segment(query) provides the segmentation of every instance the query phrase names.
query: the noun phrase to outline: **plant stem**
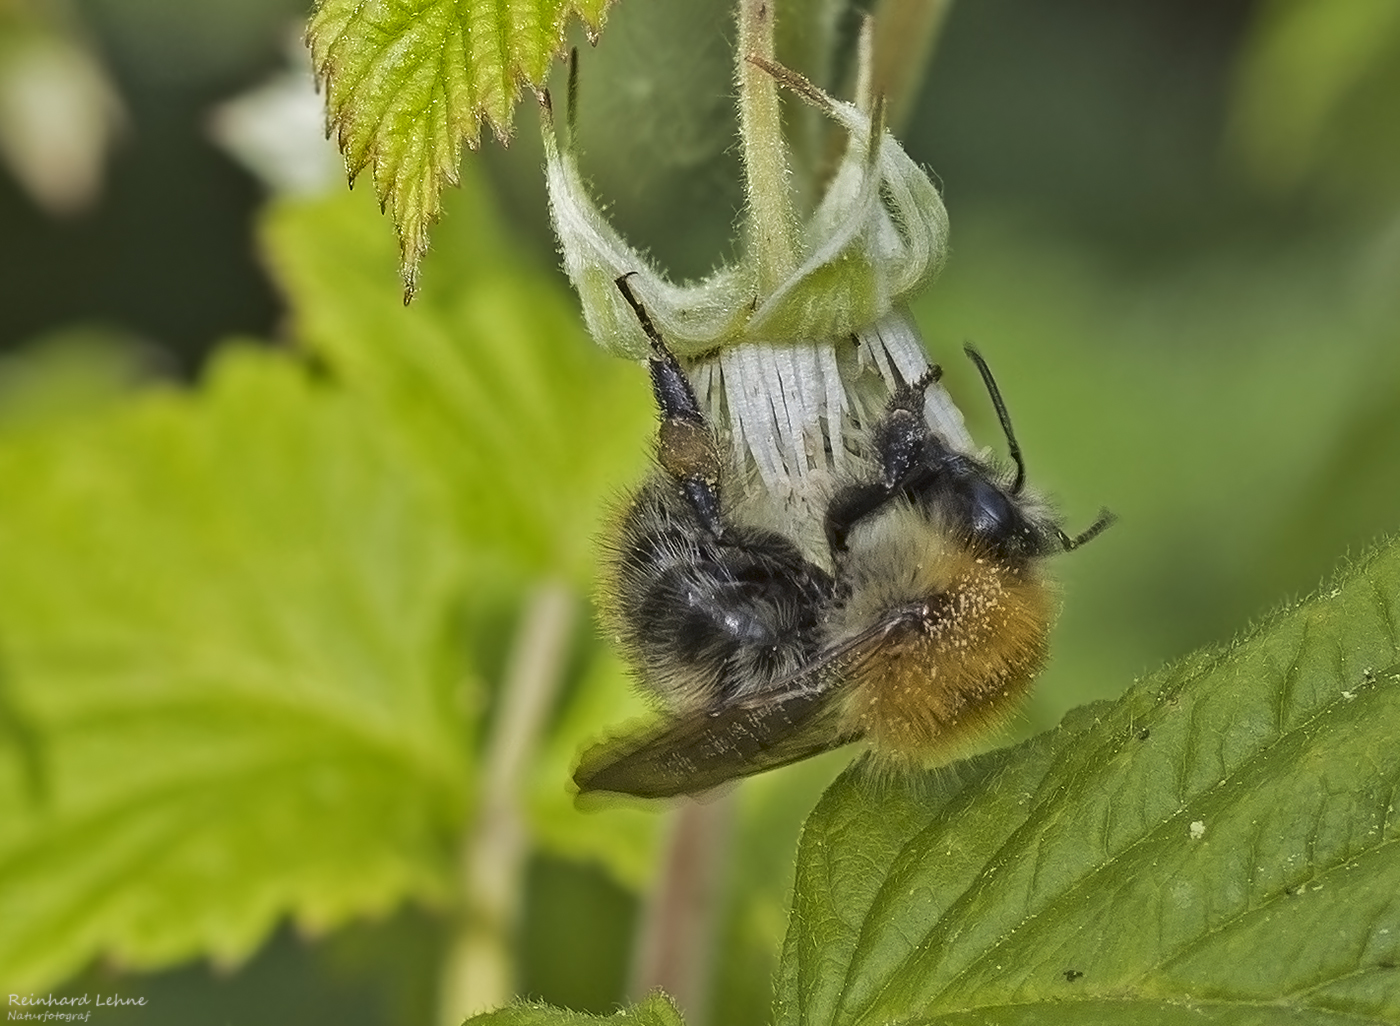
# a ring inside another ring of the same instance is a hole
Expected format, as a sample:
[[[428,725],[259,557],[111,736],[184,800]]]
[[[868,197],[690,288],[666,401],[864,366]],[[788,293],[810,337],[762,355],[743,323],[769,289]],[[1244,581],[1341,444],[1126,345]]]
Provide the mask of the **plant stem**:
[[[506,1005],[515,989],[514,936],[523,889],[523,871],[529,848],[520,792],[545,719],[555,699],[576,614],[575,598],[567,587],[553,582],[540,586],[526,604],[502,683],[499,709],[484,757],[476,820],[464,837],[459,857],[459,916],[441,976],[438,1016],[439,1026],[457,1026],[468,1015]]]
[[[738,0],[739,35],[736,72],[739,97],[741,142],[746,174],[748,251],[755,263],[760,297],[770,294],[797,268],[799,256],[797,240],[798,224],[790,189],[788,160],[776,83],[772,77],[747,59],[752,54],[774,62],[774,25],[776,0]]]
[[[689,802],[676,811],[661,873],[647,901],[637,932],[629,993],[636,1001],[658,989],[671,996],[683,1013],[687,1026],[704,1026],[707,1019],[716,931],[719,924],[720,899],[734,812],[734,792],[705,803]]]

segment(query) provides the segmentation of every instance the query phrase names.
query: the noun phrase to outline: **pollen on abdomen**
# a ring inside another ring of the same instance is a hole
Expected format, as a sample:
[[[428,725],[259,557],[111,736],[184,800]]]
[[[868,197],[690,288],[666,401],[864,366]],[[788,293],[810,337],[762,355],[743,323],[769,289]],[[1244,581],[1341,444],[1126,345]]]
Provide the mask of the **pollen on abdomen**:
[[[899,761],[943,761],[956,755],[971,735],[1005,717],[1028,689],[1044,660],[1053,607],[1045,585],[1017,570],[980,559],[966,559],[951,576],[945,588],[925,598],[921,620],[896,625],[878,648],[866,657],[856,671],[844,719],[851,728],[865,735],[875,750]]]

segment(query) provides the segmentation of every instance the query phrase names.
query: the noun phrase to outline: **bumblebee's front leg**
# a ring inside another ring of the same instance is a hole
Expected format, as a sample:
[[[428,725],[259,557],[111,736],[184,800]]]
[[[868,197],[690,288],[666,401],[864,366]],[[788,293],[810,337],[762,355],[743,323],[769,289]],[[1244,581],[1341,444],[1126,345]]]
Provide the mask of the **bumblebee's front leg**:
[[[912,477],[925,467],[928,446],[932,436],[923,413],[924,397],[927,388],[941,377],[941,368],[935,365],[916,381],[902,386],[895,391],[873,433],[873,445],[881,473],[880,480],[866,484],[850,485],[840,490],[832,499],[825,517],[825,532],[833,560],[838,561],[846,549],[849,532],[857,522],[879,509],[903,491]]]

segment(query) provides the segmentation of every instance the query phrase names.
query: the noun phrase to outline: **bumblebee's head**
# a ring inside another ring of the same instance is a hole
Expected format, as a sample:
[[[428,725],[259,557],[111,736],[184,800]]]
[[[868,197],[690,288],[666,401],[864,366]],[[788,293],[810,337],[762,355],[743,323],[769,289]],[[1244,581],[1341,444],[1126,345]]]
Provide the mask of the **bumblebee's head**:
[[[873,431],[873,444],[879,468],[879,480],[847,486],[836,493],[827,510],[825,528],[834,564],[844,562],[849,533],[862,521],[879,516],[893,504],[909,504],[942,532],[962,540],[968,548],[1014,565],[1081,545],[1110,525],[1114,517],[1105,510],[1090,528],[1076,537],[1066,536],[1051,511],[1038,497],[1025,489],[1025,464],[1004,402],[986,361],[970,345],[965,350],[978,368],[1001,423],[1015,471],[1011,479],[977,458],[953,448],[929,427],[922,414],[924,390],[941,375],[938,368],[893,393],[883,418]]]
[[[1037,501],[1027,497],[1024,492],[1012,494],[997,482],[986,468],[965,457],[959,457],[959,466],[949,470],[936,494],[924,498],[937,507],[946,524],[965,538],[973,548],[990,553],[1009,562],[1018,563],[1058,550],[1052,521]]]

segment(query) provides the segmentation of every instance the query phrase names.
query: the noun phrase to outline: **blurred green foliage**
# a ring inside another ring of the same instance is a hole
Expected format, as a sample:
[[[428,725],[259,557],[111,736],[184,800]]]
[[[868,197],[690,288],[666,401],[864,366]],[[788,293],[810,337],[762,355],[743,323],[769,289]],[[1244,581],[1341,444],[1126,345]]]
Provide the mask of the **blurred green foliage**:
[[[531,110],[508,151],[484,151],[435,232],[414,307],[401,308],[392,231],[363,194],[257,212],[255,189],[199,139],[204,104],[250,84],[278,60],[285,23],[305,13],[287,0],[87,0],[73,4],[124,92],[134,126],[104,204],[83,222],[51,224],[7,180],[0,183],[0,346],[17,352],[0,362],[0,690],[0,983],[79,970],[99,949],[114,953],[67,986],[153,995],[136,1022],[425,1022],[442,923],[405,897],[439,909],[450,883],[453,840],[469,817],[472,763],[525,587],[546,575],[586,588],[599,508],[640,473],[650,428],[643,374],[596,359],[575,321],[548,235]],[[1105,4],[988,0],[955,4],[906,139],[941,178],[953,225],[953,260],[915,311],[979,440],[1000,441],[979,385],[956,351],[974,339],[996,369],[1036,480],[1081,524],[1104,504],[1123,518],[1107,536],[1057,564],[1065,599],[1053,660],[1020,729],[1038,728],[1302,594],[1400,519],[1400,208],[1396,195],[1400,30],[1385,0]],[[579,134],[585,171],[630,237],[685,277],[723,260],[740,196],[730,123],[729,3],[621,0],[596,50],[583,50]],[[627,949],[657,840],[650,813],[574,814],[562,785],[578,743],[633,702],[607,649],[582,627],[528,793],[536,847],[519,950],[529,996],[603,1013],[623,999]],[[713,1022],[767,1023],[800,822],[846,759],[839,755],[755,780],[741,789],[714,967]],[[217,914],[164,933],[132,911],[213,893]],[[162,367],[198,365],[198,348],[229,334],[246,339],[210,359],[196,388],[150,383]],[[150,976],[132,969],[212,952],[249,962],[232,974],[193,963]],[[230,713],[200,718],[178,687],[195,680]],[[256,216],[281,302],[248,256]],[[101,804],[130,776],[142,778],[129,817]],[[62,931],[21,932],[66,901],[73,917]],[[176,829],[171,807],[207,813],[202,832]],[[324,902],[289,898],[298,879],[326,889]],[[347,809],[348,780],[379,804]],[[85,873],[84,903],[58,874]],[[826,71],[838,86],[849,61],[842,50]],[[248,334],[292,343],[253,349]]]
[[[244,957],[285,911],[322,929],[355,909],[385,909],[405,895],[443,894],[452,832],[471,782],[454,737],[441,615],[461,562],[439,520],[342,397],[325,392],[273,353],[230,349],[218,358],[199,397],[153,391],[134,402],[60,425],[11,432],[0,446],[0,479],[24,485],[8,489],[0,526],[5,578],[0,604],[11,701],[36,741],[40,778],[31,788],[10,776],[1,798],[0,961],[13,987],[51,984],[102,950],[133,966],[160,966],[204,951],[229,961]]]
[[[1284,193],[1311,183],[1327,193],[1339,206],[1392,212],[1400,190],[1395,170],[1400,158],[1400,127],[1396,126],[1395,101],[1400,92],[1400,8],[1383,0],[1342,0],[1329,4],[1292,0],[1270,0],[1259,5],[1254,30],[1241,55],[1230,140],[1242,168],[1262,187]]]
[[[643,383],[586,344],[557,287],[510,254],[485,207],[457,220],[439,243],[468,276],[468,287],[430,290],[405,314],[393,282],[394,248],[362,195],[280,206],[269,221],[269,251],[294,289],[302,353],[229,345],[210,363],[197,390],[154,388],[84,410],[54,403],[47,417],[15,415],[0,439],[0,479],[11,483],[0,517],[5,586],[0,594],[9,705],[39,769],[7,760],[0,821],[0,961],[12,986],[45,986],[101,951],[130,966],[161,965],[202,952],[237,962],[287,913],[313,931],[414,898],[440,905],[451,891],[456,841],[473,810],[471,751],[492,706],[490,683],[503,655],[488,625],[513,616],[524,585],[538,576],[564,576],[584,588],[592,570],[587,546],[612,480],[639,470],[650,418]],[[580,710],[569,700],[546,799],[536,802],[560,851],[601,857],[634,886],[646,875],[654,819],[624,810],[583,818],[563,796],[567,754],[618,712],[592,694],[627,696],[615,658],[591,642],[579,650]],[[101,362],[76,363],[51,345],[14,362],[9,385],[17,412],[100,372]],[[481,204],[480,189],[465,188],[454,199]],[[567,444],[577,436],[594,439],[586,454]]]

